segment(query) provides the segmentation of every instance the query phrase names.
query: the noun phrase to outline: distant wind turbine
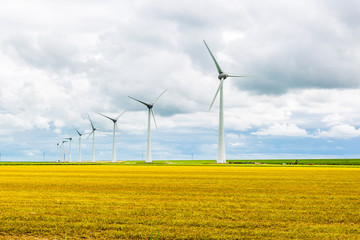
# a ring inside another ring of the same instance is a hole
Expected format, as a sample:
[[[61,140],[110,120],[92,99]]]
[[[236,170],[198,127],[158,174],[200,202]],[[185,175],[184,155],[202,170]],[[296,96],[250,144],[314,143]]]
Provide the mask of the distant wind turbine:
[[[85,134],[81,133],[74,127],[75,130],[79,136],[79,148],[78,161],[81,162],[82,162],[81,155],[81,136]]]
[[[146,103],[142,101],[129,96],[129,98],[130,98],[144,105],[148,108],[148,129],[147,148],[146,162],[150,163],[152,162],[151,153],[151,119],[150,115],[152,115],[154,120],[155,127],[157,128],[155,117],[153,109],[154,104],[157,102],[160,97],[164,94],[166,90],[164,90],[161,94],[150,103]]]
[[[72,137],[68,137],[70,138],[64,138],[69,140],[69,154],[68,158],[69,162],[72,162],[71,155],[71,149]]]
[[[59,145],[61,144],[57,143],[57,151],[56,162],[58,162],[59,158],[58,157]]]
[[[118,129],[117,123],[118,119],[127,111],[125,111],[123,112],[116,117],[115,119],[100,113],[97,113],[100,115],[104,117],[109,119],[109,120],[113,121],[113,141],[112,158],[112,162],[116,162],[116,144],[115,137],[116,129]]]
[[[219,118],[219,131],[218,146],[217,163],[226,163],[225,151],[224,134],[224,120],[223,99],[223,84],[224,80],[228,77],[249,77],[247,76],[234,74],[230,74],[223,72],[211,51],[208,46],[204,39],[203,41],[214,62],[217,70],[218,72],[218,78],[220,82],[219,86],[211,103],[209,110],[211,110],[211,109],[218,94],[220,91],[220,97]]]
[[[95,131],[98,130],[98,129],[94,127],[93,123],[89,115],[88,116],[89,120],[91,124],[92,130],[89,135],[88,137],[90,137],[91,133],[93,135],[92,148],[92,162],[95,162]]]
[[[63,148],[63,159],[64,163],[66,159],[66,152],[64,146]],[[61,145],[60,146],[60,150],[61,148],[64,144],[65,143],[68,141],[63,140]]]

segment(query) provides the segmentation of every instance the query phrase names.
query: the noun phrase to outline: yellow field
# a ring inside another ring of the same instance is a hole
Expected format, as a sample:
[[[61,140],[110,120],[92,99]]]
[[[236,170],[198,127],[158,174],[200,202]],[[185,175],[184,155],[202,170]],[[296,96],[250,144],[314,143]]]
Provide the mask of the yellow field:
[[[81,166],[0,166],[0,239],[64,239],[67,235],[67,239],[150,239],[151,231],[155,239],[159,231],[159,239],[360,239],[360,168],[292,167],[245,167],[199,166],[137,166],[87,165]]]

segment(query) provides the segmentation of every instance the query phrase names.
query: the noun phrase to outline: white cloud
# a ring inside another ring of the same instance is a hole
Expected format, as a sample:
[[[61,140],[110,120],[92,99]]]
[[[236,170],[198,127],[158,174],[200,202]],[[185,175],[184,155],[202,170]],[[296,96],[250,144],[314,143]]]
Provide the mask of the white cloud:
[[[243,32],[238,31],[234,30],[227,30],[222,33],[223,40],[227,43],[231,42],[232,41],[241,39],[245,37]]]
[[[357,129],[353,126],[345,124],[340,124],[342,125],[337,125],[333,126],[328,130],[319,130],[315,135],[315,137],[328,138],[332,138],[347,139],[351,138],[360,137],[360,129]]]
[[[60,119],[56,119],[54,122],[54,126],[57,128],[61,128],[65,126],[65,122],[64,121]]]
[[[330,114],[325,116],[322,120],[322,122],[323,122],[328,126],[332,126],[337,125],[345,121],[346,119],[341,115],[337,113],[333,113],[335,114]]]
[[[309,135],[308,134],[305,129],[302,129],[298,127],[294,124],[288,123],[284,123],[282,124],[275,124],[265,129],[264,128],[259,130],[256,132],[255,132],[251,134],[262,136],[270,135],[275,136],[280,136],[299,137],[306,137]]]
[[[60,130],[62,129],[56,128],[53,132],[58,135],[60,135],[62,131]]]
[[[231,146],[234,147],[244,146],[245,145],[244,141],[246,141],[246,137],[245,136],[232,133],[229,133],[225,135],[225,142]]]
[[[37,128],[42,129],[48,129],[50,128],[49,121],[51,121],[47,118],[39,116],[36,116],[35,120],[34,118],[34,123]]]
[[[20,132],[29,130],[33,129],[32,123],[28,121],[28,119],[26,116],[13,114],[8,113],[6,114],[0,114],[0,135],[5,135],[12,134],[16,132]]]

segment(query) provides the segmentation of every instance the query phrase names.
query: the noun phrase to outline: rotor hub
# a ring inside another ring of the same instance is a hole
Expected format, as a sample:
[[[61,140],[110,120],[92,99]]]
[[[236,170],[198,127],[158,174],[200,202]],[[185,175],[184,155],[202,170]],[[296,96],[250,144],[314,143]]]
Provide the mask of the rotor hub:
[[[228,77],[228,74],[224,73],[220,73],[218,76],[219,81],[220,80],[225,79]]]

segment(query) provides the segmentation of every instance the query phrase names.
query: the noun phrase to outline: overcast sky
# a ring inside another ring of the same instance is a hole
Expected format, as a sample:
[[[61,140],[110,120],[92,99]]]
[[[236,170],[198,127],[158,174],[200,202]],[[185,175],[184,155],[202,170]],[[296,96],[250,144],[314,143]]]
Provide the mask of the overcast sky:
[[[149,103],[163,91],[167,90],[154,107],[158,129],[152,124],[153,159],[192,159],[215,159],[217,152],[218,122],[218,102],[208,110],[219,83],[215,66],[202,41],[206,40],[223,70],[228,72],[255,76],[251,78],[232,78],[225,81],[224,90],[226,154],[228,159],[291,158],[360,158],[360,1],[318,0],[289,1],[285,0],[203,1],[162,1],[158,0],[138,1],[85,1],[5,0],[0,3],[0,142],[1,160],[44,160],[52,161],[56,159],[56,144],[67,137],[73,137],[72,158],[76,161],[78,154],[78,138],[73,126],[84,132],[90,132],[89,114],[97,127],[106,131],[96,133],[96,160],[110,160],[112,145],[112,122],[96,113],[102,113],[114,117],[123,111],[128,110],[120,119],[117,146],[118,160],[146,158],[147,108],[127,97],[132,96]],[[83,137],[83,160],[91,160],[91,138]],[[69,146],[67,142],[65,146],[67,153]]]

